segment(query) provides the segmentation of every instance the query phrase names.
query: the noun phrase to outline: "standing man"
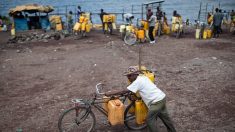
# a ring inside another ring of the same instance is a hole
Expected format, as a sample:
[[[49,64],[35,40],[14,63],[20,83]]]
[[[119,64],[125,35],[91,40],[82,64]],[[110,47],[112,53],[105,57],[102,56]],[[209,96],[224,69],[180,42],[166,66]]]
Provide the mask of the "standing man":
[[[153,13],[150,8],[147,10],[146,19],[149,20],[150,18],[152,13]]]
[[[149,30],[148,34],[150,39],[150,43],[153,44],[155,43],[155,39],[153,35],[153,31],[156,23],[156,16],[153,15],[153,13],[150,13],[150,19],[148,20],[149,24]]]
[[[103,21],[103,16],[105,15],[109,15],[105,12],[103,11],[105,10],[101,9],[100,18],[101,19],[103,32],[104,32],[104,28],[105,24]]]
[[[221,27],[223,22],[224,14],[223,14],[221,9],[219,9],[220,18],[221,22],[219,28],[219,33],[222,33],[222,27]]]
[[[156,14],[157,20],[161,21],[163,16],[163,12],[161,11],[159,6],[158,5]]]
[[[69,33],[72,33],[73,24],[72,13],[73,15],[72,11],[69,11],[69,14],[67,15],[68,29]]]
[[[80,6],[76,7],[78,8],[77,12],[78,22],[81,14],[82,14],[81,7]]]
[[[213,16],[213,25],[212,23],[213,27],[213,37],[215,38],[219,37],[220,32],[219,31],[221,23],[221,16],[219,12],[219,9],[217,8],[215,10],[216,12]]]
[[[147,126],[150,132],[155,132],[159,131],[157,129],[156,122],[158,117],[159,117],[167,128],[168,132],[176,132],[176,131],[172,122],[169,116],[166,105],[166,97],[165,93],[158,88],[150,79],[142,74],[139,70],[138,66],[130,66],[127,71],[124,75],[126,75],[131,84],[126,88],[129,89],[124,91],[128,91],[128,90],[135,93],[138,91],[144,102],[148,108],[148,112],[146,122],[147,122]]]

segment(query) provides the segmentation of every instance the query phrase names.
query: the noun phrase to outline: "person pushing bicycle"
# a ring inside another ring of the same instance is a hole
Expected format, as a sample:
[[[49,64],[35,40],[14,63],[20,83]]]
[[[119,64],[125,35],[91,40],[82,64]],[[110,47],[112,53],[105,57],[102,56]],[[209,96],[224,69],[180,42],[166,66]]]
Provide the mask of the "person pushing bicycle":
[[[167,128],[168,132],[176,132],[175,128],[172,121],[171,120],[167,111],[166,102],[166,94],[157,87],[149,78],[142,74],[143,73],[139,70],[138,66],[130,66],[126,72],[123,74],[127,77],[131,84],[129,85],[125,91],[130,91],[134,93],[140,92],[139,93],[144,102],[148,108],[148,112],[146,121],[147,125],[148,128],[150,132],[157,132],[158,130],[156,125],[157,117],[158,117],[162,120],[164,124]]]

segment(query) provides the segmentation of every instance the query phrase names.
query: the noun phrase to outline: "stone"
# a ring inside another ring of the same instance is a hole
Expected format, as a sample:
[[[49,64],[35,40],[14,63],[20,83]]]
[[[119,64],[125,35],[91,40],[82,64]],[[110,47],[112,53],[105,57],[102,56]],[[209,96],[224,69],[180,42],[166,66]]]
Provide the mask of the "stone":
[[[46,39],[41,40],[45,43],[48,43],[48,40]]]

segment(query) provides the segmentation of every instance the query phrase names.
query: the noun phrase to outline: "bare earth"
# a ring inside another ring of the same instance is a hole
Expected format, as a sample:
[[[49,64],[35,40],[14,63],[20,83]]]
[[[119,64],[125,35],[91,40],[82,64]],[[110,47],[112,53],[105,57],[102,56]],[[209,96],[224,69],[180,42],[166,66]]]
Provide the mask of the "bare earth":
[[[22,44],[6,44],[9,33],[0,32],[0,132],[12,132],[17,130],[17,128],[22,128],[24,132],[54,132],[58,131],[57,124],[59,116],[63,110],[72,107],[71,99],[78,98],[89,98],[95,91],[95,84],[99,82],[105,83],[109,87],[105,90],[121,89],[125,89],[127,85],[127,80],[122,74],[128,66],[138,64],[138,46],[127,46],[120,38],[117,31],[113,36],[101,34],[101,31],[92,31],[87,38],[76,40],[70,37],[60,40],[49,40],[49,43],[38,42]],[[235,132],[235,126],[235,37],[226,32],[217,39],[199,40],[194,39],[194,33],[187,31],[183,38],[177,39],[172,36],[163,36],[158,39],[156,45],[151,45],[147,43],[142,45],[142,64],[155,71],[157,86],[167,94],[167,104],[170,115],[178,132]],[[97,112],[95,112],[97,119],[96,131],[109,132],[130,131],[124,126],[109,126],[104,116]],[[165,132],[166,128],[160,120],[158,126],[161,131]]]

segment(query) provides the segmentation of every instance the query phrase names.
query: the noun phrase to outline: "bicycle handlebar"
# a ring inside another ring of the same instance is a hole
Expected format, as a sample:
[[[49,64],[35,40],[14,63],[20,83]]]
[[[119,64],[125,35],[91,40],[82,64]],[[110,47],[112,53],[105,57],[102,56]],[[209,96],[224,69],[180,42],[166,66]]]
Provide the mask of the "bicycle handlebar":
[[[96,85],[96,94],[101,95],[105,95],[105,93],[102,93],[99,91],[103,89],[102,85],[104,85],[105,84],[99,83],[97,84]]]

